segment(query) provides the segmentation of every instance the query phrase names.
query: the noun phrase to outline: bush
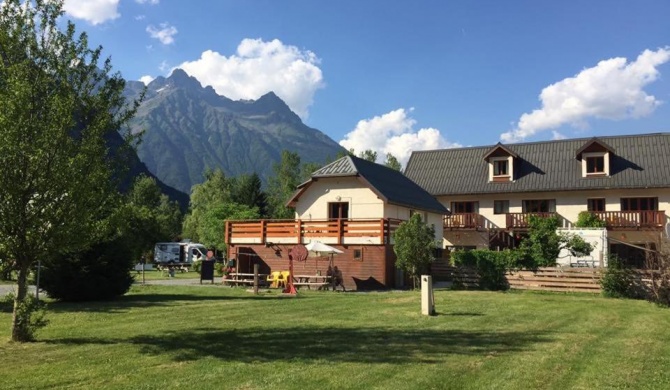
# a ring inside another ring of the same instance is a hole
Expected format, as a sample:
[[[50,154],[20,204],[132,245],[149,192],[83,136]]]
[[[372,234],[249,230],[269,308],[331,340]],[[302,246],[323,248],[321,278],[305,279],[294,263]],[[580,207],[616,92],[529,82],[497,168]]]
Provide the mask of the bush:
[[[19,320],[19,324],[18,328],[23,332],[22,339],[26,341],[34,341],[36,331],[48,325],[49,321],[45,319],[45,309],[46,305],[41,301],[38,301],[35,296],[28,294],[20,304],[16,311],[16,315]],[[12,291],[0,299],[0,307],[1,311],[6,311],[11,312],[14,304],[15,296]]]
[[[488,290],[507,290],[509,286],[505,277],[506,272],[510,270],[519,268],[522,260],[518,251],[508,250],[499,251],[485,250],[472,250],[468,251],[456,251],[451,254],[452,265],[472,268],[476,270],[479,276],[479,284],[480,288]]]
[[[575,224],[575,227],[581,227],[579,228],[587,227],[598,228],[602,228],[606,227],[606,221],[600,219],[594,214],[588,211],[583,211],[578,214],[578,218]]]
[[[45,290],[51,298],[64,301],[80,301],[103,300],[111,299],[124,294],[128,291],[134,280],[130,273],[134,265],[131,251],[121,238],[97,244],[87,251],[79,253],[64,254],[45,264],[42,269],[40,286]]]
[[[621,260],[613,255],[608,260],[608,266],[600,280],[600,284],[602,289],[602,294],[607,297],[616,298],[640,298],[640,292],[636,285],[636,278],[633,270],[625,266]]]

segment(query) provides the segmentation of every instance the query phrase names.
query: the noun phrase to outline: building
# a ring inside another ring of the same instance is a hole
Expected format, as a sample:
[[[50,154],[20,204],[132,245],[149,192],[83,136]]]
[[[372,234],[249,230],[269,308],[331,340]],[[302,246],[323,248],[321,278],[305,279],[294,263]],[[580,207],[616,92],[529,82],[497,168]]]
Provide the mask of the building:
[[[252,264],[260,264],[262,273],[288,269],[288,252],[295,245],[308,243],[312,240],[318,240],[345,252],[330,258],[320,259],[316,258],[294,264],[295,274],[314,274],[319,271],[325,274],[328,265],[337,266],[342,273],[347,289],[364,289],[386,287],[394,287],[401,280],[395,269],[395,254],[393,250],[393,232],[402,221],[407,220],[413,213],[420,213],[424,221],[434,226],[436,231],[436,241],[441,243],[443,218],[449,212],[442,204],[400,172],[353,156],[346,156],[314,172],[309,180],[299,186],[288,204],[296,209],[295,220],[283,221],[227,221],[225,233],[229,257],[238,259],[240,271],[249,271]]]
[[[413,152],[405,171],[406,176],[437,198],[442,204],[451,210],[451,214],[444,217],[444,248],[497,248],[514,247],[527,230],[529,216],[558,216],[565,228],[574,227],[580,212],[590,212],[606,222],[609,238],[609,251],[639,262],[644,252],[638,247],[655,248],[668,231],[666,212],[670,207],[670,133],[627,136],[616,136],[513,144]]]

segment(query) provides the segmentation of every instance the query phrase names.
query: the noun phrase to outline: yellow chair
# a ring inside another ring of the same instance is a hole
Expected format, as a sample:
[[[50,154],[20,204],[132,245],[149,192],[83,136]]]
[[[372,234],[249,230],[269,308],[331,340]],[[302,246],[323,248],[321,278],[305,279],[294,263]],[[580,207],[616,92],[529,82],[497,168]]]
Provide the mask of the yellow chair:
[[[289,279],[290,275],[290,271],[281,271],[281,285],[282,283],[285,288],[286,284],[286,283]]]
[[[280,271],[273,271],[269,276],[268,274],[267,280],[270,284],[271,289],[272,288],[276,288],[280,285],[279,284],[281,273]]]

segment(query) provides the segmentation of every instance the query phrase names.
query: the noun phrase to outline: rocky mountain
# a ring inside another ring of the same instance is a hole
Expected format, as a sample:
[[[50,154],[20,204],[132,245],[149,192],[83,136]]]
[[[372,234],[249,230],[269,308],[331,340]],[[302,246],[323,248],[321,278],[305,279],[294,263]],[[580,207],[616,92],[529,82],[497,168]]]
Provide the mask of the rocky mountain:
[[[169,78],[158,77],[148,85],[144,100],[131,124],[132,131],[145,131],[137,154],[150,171],[166,184],[189,194],[192,186],[203,181],[203,173],[206,169],[221,168],[229,177],[256,171],[264,182],[272,175],[273,164],[279,161],[283,149],[297,152],[303,162],[325,162],[328,157],[334,158],[342,148],[325,134],[302,123],[301,119],[272,91],[256,100],[245,100],[235,101],[219,95],[210,87],[202,87],[198,81],[177,68]],[[130,81],[127,85],[127,95],[133,95],[142,90],[142,83]]]

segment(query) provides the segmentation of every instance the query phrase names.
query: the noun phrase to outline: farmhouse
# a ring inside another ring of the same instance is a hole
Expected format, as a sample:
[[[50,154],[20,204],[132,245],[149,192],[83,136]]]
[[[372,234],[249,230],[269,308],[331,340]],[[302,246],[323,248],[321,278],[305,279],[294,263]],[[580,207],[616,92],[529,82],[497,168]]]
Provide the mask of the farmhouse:
[[[227,221],[225,234],[230,258],[237,258],[241,271],[249,271],[252,263],[260,264],[261,272],[288,270],[288,252],[295,244],[306,244],[313,240],[318,240],[344,252],[329,258],[312,258],[294,264],[294,274],[314,274],[319,271],[325,274],[328,265],[337,266],[341,272],[347,289],[366,289],[396,286],[402,279],[395,269],[395,254],[393,250],[393,232],[401,222],[415,213],[420,213],[422,219],[435,228],[437,242],[441,243],[443,239],[442,229],[443,219],[448,210],[432,196],[401,173],[392,169],[352,156],[346,156],[314,172],[309,180],[299,186],[288,204],[296,209],[294,221]]]
[[[614,136],[514,144],[414,152],[404,173],[452,211],[444,217],[444,248],[497,248],[514,247],[527,231],[529,216],[558,216],[565,228],[574,227],[581,212],[590,212],[606,223],[609,251],[640,266],[645,252],[638,247],[656,248],[661,238],[667,236],[666,210],[670,209],[670,134],[646,134],[629,136]]]

